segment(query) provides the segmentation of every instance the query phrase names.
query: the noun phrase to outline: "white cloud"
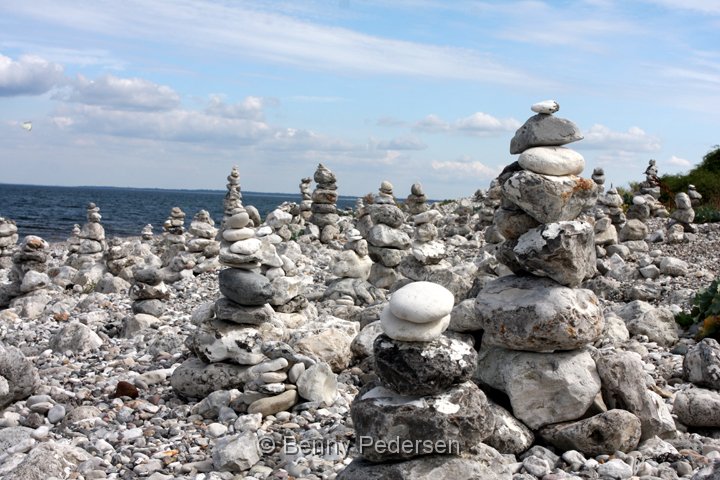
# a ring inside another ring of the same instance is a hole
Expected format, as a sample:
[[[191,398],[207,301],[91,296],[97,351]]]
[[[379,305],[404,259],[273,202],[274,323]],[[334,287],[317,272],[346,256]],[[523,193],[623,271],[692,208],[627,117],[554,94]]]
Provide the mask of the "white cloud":
[[[595,124],[584,133],[584,140],[577,144],[577,149],[587,149],[610,150],[633,152],[652,152],[660,150],[661,146],[660,140],[656,137],[648,134],[640,128],[635,126],[631,127],[625,132],[620,132],[612,131],[609,127],[599,124]]]
[[[445,132],[450,130],[450,125],[438,116],[434,114],[429,114],[421,120],[415,123],[416,124],[412,127],[416,130],[430,133],[434,133]]]
[[[427,148],[427,145],[419,139],[414,137],[400,137],[389,140],[375,142],[373,141],[368,143],[374,143],[375,149],[386,150],[423,150]]]
[[[22,56],[16,61],[0,54],[0,96],[41,95],[64,83],[65,79],[62,66],[48,61],[40,57],[28,55]]]
[[[266,105],[271,104],[277,104],[276,100],[253,96],[246,97],[243,101],[235,104],[225,104],[221,96],[213,95],[210,99],[210,103],[206,109],[207,114],[229,118],[263,120],[263,110]]]
[[[467,135],[480,136],[487,136],[505,132],[512,132],[521,126],[520,122],[512,118],[500,119],[486,113],[481,112],[477,112],[469,116],[458,119],[451,123],[446,122],[436,115],[432,114],[428,115],[414,124],[413,130],[429,133],[456,132]]]
[[[669,164],[674,166],[685,167],[691,167],[693,164],[689,160],[672,155],[668,161],[666,162]]]
[[[720,3],[716,0],[684,0],[680,1],[672,0],[646,0],[646,1],[660,5],[673,10],[682,10],[699,12],[701,13],[715,15],[720,15]]]
[[[173,89],[141,78],[121,78],[111,75],[106,75],[91,81],[80,74],[71,84],[69,89],[58,93],[55,98],[60,100],[88,105],[94,105],[126,110],[168,110],[178,107],[180,103],[180,97]]]
[[[408,122],[389,116],[384,116],[377,119],[375,123],[377,126],[388,127],[393,127],[406,126]]]
[[[462,177],[469,175],[483,179],[493,179],[500,173],[502,169],[485,165],[485,164],[479,161],[470,161],[463,159],[467,161],[433,161],[431,165],[433,170]]]

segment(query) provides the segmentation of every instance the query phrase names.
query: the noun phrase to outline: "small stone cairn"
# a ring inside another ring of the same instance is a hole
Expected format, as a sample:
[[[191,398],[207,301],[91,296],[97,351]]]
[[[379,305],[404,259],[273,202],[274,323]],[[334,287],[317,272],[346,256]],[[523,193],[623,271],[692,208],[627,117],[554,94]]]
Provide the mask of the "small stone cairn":
[[[427,198],[420,183],[416,183],[411,186],[411,194],[407,198],[405,202],[405,206],[409,215],[416,215],[426,211],[430,208],[427,204]]]
[[[19,294],[27,294],[50,286],[50,280],[47,274],[48,266],[47,267],[49,245],[43,238],[33,235],[25,236],[18,249],[12,256],[13,266],[9,277],[12,283],[16,284],[19,288]]]
[[[82,228],[79,234],[80,242],[77,255],[71,255],[68,260],[68,263],[79,270],[87,270],[102,259],[107,246],[105,240],[105,232],[103,227],[100,222],[101,218],[100,209],[93,203],[89,203],[86,208],[87,212],[87,222]]]
[[[688,187],[688,191],[687,193],[691,201],[691,206],[695,207],[700,205],[702,201],[702,196],[696,189],[695,185],[689,183]]]
[[[371,259],[376,262],[371,269],[369,281],[378,288],[389,288],[404,277],[397,272],[396,268],[407,254],[411,244],[409,235],[403,230],[404,222],[404,214],[396,204],[393,195],[393,185],[387,181],[383,181],[380,186],[379,193],[375,195],[373,203],[365,207],[369,212],[373,224],[368,233],[367,238],[369,245],[369,251]]]
[[[495,419],[485,394],[470,379],[475,366],[476,353],[470,343],[442,335],[449,323],[454,301],[453,294],[441,286],[430,282],[413,282],[395,291],[380,317],[383,333],[375,339],[373,347],[377,380],[362,388],[351,404],[351,414],[356,434],[356,445],[360,454],[337,478],[344,480],[375,478],[419,478],[408,473],[414,470],[426,472],[453,463],[464,473],[467,469],[477,474],[472,478],[490,478],[487,463],[472,454],[485,445],[479,444],[494,431]],[[401,448],[387,448],[399,440]]]
[[[635,205],[635,198],[640,197],[644,198],[650,212],[649,217],[667,218],[670,214],[659,201],[661,193],[660,181],[658,175],[658,171],[655,159],[650,159],[648,166],[645,171],[646,180],[638,185],[640,190],[633,195],[633,205]]]
[[[346,305],[362,305],[371,303],[376,299],[372,292],[374,288],[367,282],[373,263],[369,256],[368,244],[357,229],[351,229],[346,232],[346,241],[343,251],[338,254],[332,267],[332,274],[340,278],[332,279],[324,293],[324,298],[334,300],[337,304]]]
[[[373,226],[372,220],[370,214],[370,210],[366,204],[365,199],[361,198],[357,198],[355,206],[355,215],[356,219],[355,224],[355,228],[359,231],[363,238],[367,238],[368,234]]]
[[[154,323],[152,318],[144,318],[137,319],[138,315],[147,315],[155,318],[161,316],[165,310],[164,300],[168,299],[170,294],[164,280],[163,274],[159,268],[149,267],[134,271],[134,282],[129,291],[129,297],[133,300],[132,309],[138,323]]]
[[[0,268],[9,268],[12,264],[11,258],[19,238],[15,221],[0,216]]]
[[[168,251],[172,251],[172,257],[179,251],[185,251],[185,242],[186,242],[184,225],[186,214],[178,207],[173,207],[168,218],[164,221],[163,228],[164,232],[163,237]]]
[[[150,242],[153,240],[154,236],[153,228],[152,224],[146,224],[143,228],[141,232],[141,240],[144,242]]]
[[[339,234],[339,230],[337,226],[339,220],[336,204],[338,195],[337,190],[336,175],[322,164],[319,164],[315,172],[314,177],[316,184],[316,188],[313,192],[311,209],[312,215],[310,221],[320,229],[320,234],[319,236],[321,243],[329,243],[337,238]]]
[[[584,280],[594,275],[596,260],[592,225],[575,219],[591,207],[597,195],[596,185],[592,181],[578,177],[584,166],[584,158],[571,150],[559,146],[583,138],[574,123],[554,116],[559,107],[555,101],[545,101],[531,106],[535,113],[517,132],[511,143],[511,153],[521,153],[517,163],[521,168],[503,182],[503,208],[514,213],[507,218],[520,219],[500,229],[508,233],[501,249],[505,263],[517,274],[501,277],[485,284],[475,301],[478,326],[484,330],[476,374],[477,382],[507,393],[515,416],[548,442],[564,450],[573,449],[592,455],[634,450],[641,437],[641,420],[627,410],[608,410],[586,418],[602,386],[595,360],[586,346],[598,340],[603,333],[604,319],[597,297],[591,290],[577,288]],[[538,226],[526,220],[530,216]]]
[[[121,278],[129,282],[133,280],[133,267],[138,259],[133,254],[133,246],[131,242],[127,242],[120,238],[112,238],[108,243],[108,247],[105,253],[105,257],[107,269],[113,275]]]
[[[596,184],[598,193],[598,200],[594,210],[595,221],[594,228],[595,245],[602,247],[618,243],[618,235],[617,230],[609,215],[609,206],[601,204],[601,200],[605,195],[604,185],[605,181],[605,173],[601,167],[595,168],[591,177]],[[596,251],[598,257],[604,256],[605,250],[601,248]],[[623,213],[621,207],[619,212]]]
[[[220,244],[215,238],[218,232],[214,221],[210,216],[208,211],[203,209],[196,213],[191,223],[188,231],[191,236],[187,241],[186,246],[188,252],[194,256],[195,260],[195,265],[193,269],[193,274],[199,274],[215,270],[220,267],[218,259]]]
[[[692,207],[692,200],[688,194],[681,192],[675,196],[676,209],[671,213],[671,219],[668,224],[669,237],[670,241],[675,243],[686,240],[684,233],[697,233],[697,227],[692,223],[695,217],[695,213]]]
[[[301,180],[300,187],[301,201],[299,207],[300,211],[300,215],[304,221],[309,221],[312,214],[312,206],[313,202],[312,199],[311,184],[312,180],[310,177],[306,177]]]
[[[80,245],[81,241],[80,236],[81,229],[79,224],[74,224],[73,229],[70,236],[67,241],[68,245],[68,254],[75,254],[79,253]]]

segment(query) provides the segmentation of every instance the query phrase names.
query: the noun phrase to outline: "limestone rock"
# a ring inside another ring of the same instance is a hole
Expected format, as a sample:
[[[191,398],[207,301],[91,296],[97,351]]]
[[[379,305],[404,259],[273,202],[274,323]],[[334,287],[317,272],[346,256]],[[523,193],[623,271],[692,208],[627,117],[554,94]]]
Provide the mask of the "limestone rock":
[[[247,306],[258,305],[262,305],[269,302],[272,298],[274,293],[271,284],[267,278],[257,273],[240,269],[233,268],[229,268],[220,272],[219,277],[219,282],[220,290],[223,295],[236,303]]]
[[[286,391],[274,396],[257,399],[248,406],[248,414],[259,413],[264,417],[268,415],[273,415],[279,412],[288,410],[296,404],[298,400],[298,394],[296,390],[286,390]]]
[[[475,302],[478,320],[484,331],[483,343],[519,350],[540,351],[568,350],[575,349],[597,340],[603,332],[603,318],[598,299],[592,291],[584,289],[573,289],[560,285],[549,279],[533,277],[520,277],[510,275],[488,282],[478,295]]]
[[[22,400],[31,395],[39,383],[38,371],[33,364],[18,348],[10,346],[7,347],[0,343],[0,377],[5,379],[7,386],[0,395],[0,410],[16,401]]]
[[[206,363],[195,357],[191,357],[174,370],[171,379],[171,384],[174,390],[183,397],[201,399],[207,397],[210,393],[220,390],[227,390],[233,388],[242,388],[246,382],[253,380],[255,376],[250,367],[227,363]]]
[[[309,401],[323,402],[326,405],[332,405],[337,395],[338,389],[337,379],[329,365],[323,362],[318,362],[305,370],[299,377],[296,382],[299,395]]]
[[[433,340],[442,334],[448,327],[450,320],[449,314],[441,319],[426,323],[420,324],[403,320],[395,316],[391,311],[388,304],[381,312],[380,319],[384,332],[390,337],[397,340],[411,342],[427,342]]]
[[[55,352],[61,353],[69,350],[73,352],[85,352],[99,349],[103,344],[103,340],[88,326],[78,322],[71,322],[63,327],[50,338],[49,347]]]
[[[367,239],[370,244],[377,247],[382,247],[400,249],[405,249],[409,248],[411,244],[410,237],[403,231],[384,224],[376,224],[371,228]]]
[[[214,319],[205,322],[187,338],[186,342],[189,349],[202,360],[208,363],[227,361],[243,365],[254,365],[260,363],[264,358],[261,349],[263,341],[263,335],[257,328],[241,326],[234,323]]]
[[[451,313],[455,300],[451,292],[439,284],[423,281],[409,283],[392,294],[389,304],[390,312],[398,318],[410,322],[421,324],[438,321]]]
[[[574,449],[586,455],[594,457],[599,455],[612,454],[617,451],[628,452],[636,448],[640,439],[641,433],[640,420],[633,414],[624,410],[612,409],[589,418],[573,422],[550,425],[542,428],[539,433],[545,440],[562,451]]]
[[[697,427],[720,428],[720,394],[716,391],[698,388],[692,388],[677,393],[673,405],[673,411],[677,416],[680,422],[686,426]]]
[[[646,335],[650,340],[667,347],[673,345],[678,341],[677,325],[671,311],[663,307],[655,307],[644,301],[636,300],[618,308],[616,312],[625,322],[629,332],[633,335]]]
[[[536,441],[532,431],[504,408],[490,401],[490,409],[495,419],[495,427],[493,433],[482,442],[498,450],[500,453],[518,455],[527,450]]]
[[[556,146],[537,146],[523,150],[518,159],[519,165],[526,170],[541,174],[558,176],[569,175],[579,175],[583,170],[585,166],[584,158],[578,153],[573,150],[567,148]]]
[[[690,349],[685,356],[683,362],[683,368],[684,374],[687,380],[697,385],[706,387],[720,391],[720,345],[717,340],[710,338],[705,338]]]
[[[543,353],[526,352],[509,350],[498,347],[487,347],[483,346],[478,355],[478,367],[475,374],[478,380],[507,394],[513,407],[513,414],[532,429],[536,429],[545,425],[578,419],[584,414],[593,402],[601,387],[595,364],[589,352],[585,350],[576,350],[567,352]]]
[[[258,325],[265,322],[270,321],[274,312],[271,306],[268,304],[257,306],[246,306],[238,304],[226,298],[222,297],[214,303],[213,308],[216,318],[222,320],[239,324],[247,324]]]
[[[296,351],[307,355],[330,365],[333,371],[338,373],[347,368],[352,358],[352,353],[350,348],[354,335],[351,335],[337,328],[328,328],[326,330],[306,336],[298,341],[293,345]]]
[[[239,473],[247,471],[260,460],[260,452],[258,448],[258,440],[256,432],[244,432],[236,435],[222,437],[217,440],[212,452],[213,466],[215,470]]]

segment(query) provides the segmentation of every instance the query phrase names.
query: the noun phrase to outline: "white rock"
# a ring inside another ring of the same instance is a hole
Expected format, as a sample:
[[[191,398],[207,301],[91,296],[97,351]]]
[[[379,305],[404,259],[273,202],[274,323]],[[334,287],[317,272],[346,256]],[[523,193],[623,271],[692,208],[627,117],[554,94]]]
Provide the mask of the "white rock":
[[[247,239],[234,242],[230,245],[229,250],[232,253],[243,255],[251,255],[257,252],[261,247],[262,243],[259,239],[255,238],[247,238]]]
[[[227,226],[231,229],[241,229],[246,227],[249,222],[249,215],[244,211],[227,218],[226,222]]]
[[[438,320],[428,323],[420,324],[403,320],[395,316],[390,310],[389,306],[386,306],[381,313],[380,318],[381,324],[385,333],[391,338],[402,341],[421,341],[428,342],[433,340],[442,334],[448,328],[450,321],[450,314]]]
[[[398,319],[418,324],[436,322],[450,314],[454,305],[454,295],[447,289],[439,284],[423,281],[408,284],[393,293],[389,303],[389,310]]]
[[[240,228],[238,229],[230,229],[224,230],[222,235],[225,240],[229,242],[234,242],[254,237],[255,233],[253,229],[249,228]]]
[[[585,166],[585,162],[583,156],[577,152],[568,148],[557,146],[544,146],[540,147],[527,148],[518,158],[519,165],[523,168],[540,174],[560,176],[569,175],[579,175],[583,170]]]
[[[559,104],[554,100],[546,100],[534,104],[530,107],[533,112],[547,114],[553,114],[559,110]]]
[[[329,365],[323,362],[318,362],[310,367],[301,374],[297,380],[298,393],[304,398],[311,401],[321,401],[328,405],[332,405],[337,395],[337,381],[336,376],[331,369]]]

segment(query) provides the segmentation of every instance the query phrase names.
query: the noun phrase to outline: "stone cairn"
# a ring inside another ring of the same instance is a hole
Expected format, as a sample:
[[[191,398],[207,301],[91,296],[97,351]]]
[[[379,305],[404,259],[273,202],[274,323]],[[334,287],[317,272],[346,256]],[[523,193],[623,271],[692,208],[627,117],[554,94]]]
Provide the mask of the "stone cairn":
[[[476,478],[490,478],[487,464],[472,455],[494,430],[495,420],[486,396],[470,379],[475,366],[476,353],[470,343],[443,335],[449,323],[455,297],[442,286],[428,282],[415,282],[406,285],[393,293],[389,303],[382,311],[380,317],[383,332],[373,343],[375,369],[378,379],[362,388],[351,404],[351,414],[357,438],[356,445],[360,455],[337,478],[345,480],[376,478],[420,478],[409,473],[414,470],[426,472],[455,463],[463,472],[472,470]],[[399,441],[398,448],[388,447]]]
[[[474,232],[470,226],[470,219],[472,212],[472,208],[468,199],[461,199],[458,203],[452,217],[452,222],[446,226],[444,233],[444,237],[451,237],[457,235],[468,238]]]
[[[129,291],[129,296],[133,301],[132,308],[137,323],[154,323],[158,317],[164,313],[165,307],[163,301],[169,298],[170,293],[164,281],[163,274],[159,269],[153,267],[149,267],[134,271],[134,282]],[[147,315],[156,318],[138,318],[139,315]]]
[[[17,231],[17,225],[13,220],[0,217],[0,268],[9,268],[12,264],[11,258],[19,238]]]
[[[103,227],[100,222],[101,218],[100,209],[93,203],[89,203],[86,208],[87,214],[87,222],[82,228],[79,234],[80,242],[77,254],[71,255],[68,259],[68,264],[80,270],[85,270],[91,267],[101,260],[107,247],[105,240],[105,232]]]
[[[511,153],[519,153],[518,170],[503,181],[503,208],[514,212],[504,220],[515,223],[499,229],[509,233],[500,249],[504,261],[517,275],[504,276],[485,284],[475,301],[478,325],[484,332],[475,376],[481,386],[489,386],[507,394],[515,416],[551,444],[564,450],[575,449],[587,454],[598,455],[635,449],[641,437],[641,419],[625,410],[593,410],[594,401],[601,390],[601,379],[608,379],[607,359],[600,358],[598,365],[586,346],[598,340],[603,333],[604,319],[597,297],[591,290],[577,288],[584,280],[594,275],[596,261],[592,225],[575,219],[593,204],[597,195],[596,184],[578,176],[584,168],[584,159],[578,153],[560,146],[583,138],[573,122],[553,116],[559,107],[555,101],[546,101],[531,106],[535,113],[516,133],[511,143]],[[624,402],[616,400],[610,386],[602,395],[610,408]],[[640,392],[647,393],[645,385],[641,380],[633,389]]]
[[[372,286],[367,282],[373,263],[369,256],[368,244],[357,229],[351,229],[346,232],[346,241],[343,251],[337,255],[332,267],[332,274],[340,278],[332,279],[324,293],[324,298],[334,300],[337,304],[346,305],[360,305],[372,303],[375,299]]]
[[[178,207],[173,207],[168,218],[164,221],[163,228],[164,231],[163,236],[166,247],[166,251],[170,252],[170,258],[180,251],[185,251],[185,242],[186,242],[184,225],[186,214]]]
[[[132,247],[132,243],[124,241],[120,238],[112,238],[108,243],[108,247],[105,253],[105,258],[107,269],[113,275],[121,278],[129,282],[133,280],[133,267],[138,259],[133,254]]]
[[[416,183],[411,186],[411,194],[406,198],[405,205],[407,212],[411,215],[416,215],[426,211],[430,208],[427,204],[427,198],[420,183]]]
[[[373,204],[364,206],[369,211],[373,226],[369,230],[367,237],[371,259],[375,262],[371,270],[369,281],[378,288],[389,288],[404,277],[395,269],[407,254],[411,244],[409,235],[403,230],[404,222],[404,214],[396,204],[393,195],[393,185],[387,181],[382,181],[379,192],[374,198]]]
[[[80,236],[81,229],[79,224],[74,224],[73,229],[70,236],[67,241],[68,247],[68,254],[75,254],[79,253],[80,245],[81,241]]]
[[[695,207],[700,205],[702,201],[702,196],[696,189],[695,185],[689,183],[688,187],[688,191],[687,193],[691,201],[691,206]]]
[[[50,286],[50,279],[47,273],[48,267],[47,265],[49,244],[43,239],[37,236],[30,235],[25,237],[19,246],[19,250],[14,253],[12,258],[13,266],[9,277],[11,281],[19,289],[18,294],[27,294]]]
[[[285,331],[279,331],[271,321],[275,312],[269,303],[274,295],[273,287],[267,277],[259,273],[262,264],[261,241],[250,226],[250,217],[242,204],[238,172],[235,166],[228,178],[228,191],[224,203],[225,216],[222,222],[220,260],[226,268],[219,273],[219,285],[222,296],[209,308],[202,307],[192,314],[198,329],[186,339],[186,345],[194,355],[175,370],[171,378],[172,387],[182,396],[193,398],[203,398],[214,393],[223,400],[226,408],[231,401],[235,410],[268,415],[291,408],[301,398],[331,404],[337,394],[337,381],[329,366],[293,351],[288,345],[279,341]],[[222,463],[216,458],[216,469]]]
[[[638,185],[639,191],[634,193],[633,198],[633,205],[637,205],[635,199],[638,197],[644,198],[645,202],[649,211],[649,217],[654,217],[667,218],[670,214],[659,201],[661,193],[660,183],[656,161],[650,158],[648,166],[644,172],[646,179]],[[628,218],[631,218],[628,213]]]
[[[215,223],[207,210],[200,210],[193,218],[188,231],[191,236],[186,243],[187,251],[194,256],[195,260],[194,274],[199,274],[215,270],[220,267],[218,259],[220,243],[214,239],[218,233]]]
[[[601,200],[605,195],[604,185],[605,181],[605,174],[603,169],[599,167],[594,169],[593,173],[591,177],[597,186],[598,196],[598,200],[593,212],[595,218],[594,231],[595,245],[601,248],[596,248],[596,253],[599,258],[604,257],[606,252],[603,247],[618,243],[618,235],[617,230],[609,215],[609,206],[601,204]],[[622,209],[618,208],[622,214]]]
[[[301,180],[300,187],[301,201],[299,207],[300,211],[300,215],[304,221],[309,221],[312,214],[312,206],[313,202],[312,199],[311,184],[312,180],[310,177],[306,177]]]
[[[373,226],[372,220],[370,216],[370,210],[366,204],[365,199],[361,198],[357,198],[355,206],[355,228],[359,231],[363,238],[367,238],[368,234]]]
[[[323,165],[319,164],[314,175],[314,179],[316,183],[316,188],[313,192],[311,209],[312,215],[310,221],[320,229],[319,239],[323,243],[328,243],[337,238],[339,231],[336,225],[339,223],[339,217],[337,213],[336,201],[338,196],[336,178],[335,174]]]
[[[153,228],[152,224],[148,224],[143,227],[143,228],[141,232],[141,240],[144,242],[150,242],[153,240],[154,236]]]
[[[669,233],[668,238],[671,242],[677,243],[686,240],[685,233],[697,233],[697,227],[692,223],[695,217],[695,213],[692,207],[692,200],[688,194],[681,192],[675,196],[676,209],[672,212],[671,219],[668,224],[668,229]]]

